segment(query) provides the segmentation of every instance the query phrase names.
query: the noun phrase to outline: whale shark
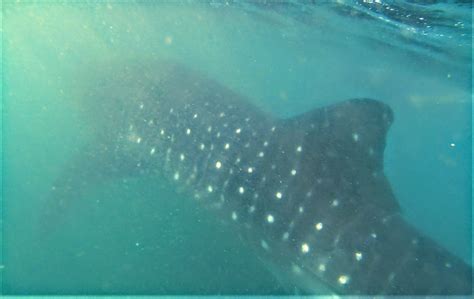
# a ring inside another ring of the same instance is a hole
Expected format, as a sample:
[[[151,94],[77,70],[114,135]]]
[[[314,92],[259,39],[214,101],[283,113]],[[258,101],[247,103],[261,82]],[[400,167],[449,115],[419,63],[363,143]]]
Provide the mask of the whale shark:
[[[466,295],[472,293],[472,267],[405,221],[389,181],[384,173],[383,160],[387,132],[394,120],[393,112],[388,105],[377,100],[361,98],[347,100],[286,119],[279,118],[256,107],[251,100],[193,69],[177,63],[161,61],[153,64],[135,62],[104,70],[97,81],[84,91],[84,112],[93,121],[96,137],[70,162],[52,188],[49,204],[64,210],[88,188],[88,183],[98,184],[106,179],[127,176],[159,175],[196,205],[212,210],[215,216],[230,224],[239,236],[254,248],[255,253],[273,273],[303,294],[315,294],[322,286],[333,293],[355,295]]]

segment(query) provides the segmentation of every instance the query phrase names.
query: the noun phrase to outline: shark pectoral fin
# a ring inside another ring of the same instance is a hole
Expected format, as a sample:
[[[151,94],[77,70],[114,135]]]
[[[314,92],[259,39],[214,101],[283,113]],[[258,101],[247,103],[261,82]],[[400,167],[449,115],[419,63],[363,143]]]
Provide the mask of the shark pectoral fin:
[[[301,153],[310,173],[312,168],[315,176],[323,170],[332,173],[337,173],[340,180],[339,185],[351,185],[352,190],[358,193],[363,200],[371,200],[376,205],[390,211],[398,210],[399,206],[393,194],[390,186],[383,172],[383,155],[386,143],[386,135],[388,130],[393,122],[393,112],[389,106],[379,101],[368,99],[354,99],[327,107],[313,110],[302,115],[283,121],[291,134],[295,136],[294,132],[303,131],[303,136],[288,137],[303,140],[304,149],[309,149]],[[344,178],[355,178],[356,181]]]

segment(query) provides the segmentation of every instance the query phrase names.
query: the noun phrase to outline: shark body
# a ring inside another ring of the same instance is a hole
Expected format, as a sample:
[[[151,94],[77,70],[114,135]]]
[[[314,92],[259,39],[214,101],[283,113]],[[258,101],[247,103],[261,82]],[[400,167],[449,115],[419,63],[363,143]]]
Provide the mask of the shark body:
[[[338,294],[408,294],[413,295],[442,294],[471,294],[472,268],[404,221],[393,193],[383,171],[383,154],[386,134],[393,120],[393,113],[387,105],[371,99],[355,99],[312,111],[290,119],[278,119],[257,109],[247,99],[198,73],[172,63],[161,63],[152,67],[143,65],[124,67],[89,91],[89,97],[94,99],[89,112],[100,124],[97,143],[84,150],[55,185],[55,197],[62,204],[85,187],[73,182],[80,174],[98,181],[107,176],[124,174],[161,174],[198,204],[215,210],[216,215],[233,224],[247,242],[254,244],[257,252],[271,266],[277,268],[303,293],[315,293],[319,284]]]

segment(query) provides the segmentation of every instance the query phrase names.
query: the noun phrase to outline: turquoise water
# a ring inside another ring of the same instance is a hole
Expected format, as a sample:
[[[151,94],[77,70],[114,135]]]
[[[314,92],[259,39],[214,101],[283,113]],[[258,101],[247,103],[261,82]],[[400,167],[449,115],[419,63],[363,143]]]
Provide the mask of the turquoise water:
[[[277,3],[170,2],[158,4],[84,1],[80,4],[55,1],[29,1],[3,3],[3,106],[3,190],[3,257],[1,271],[4,294],[291,294],[294,290],[285,289],[253,252],[227,225],[157,178],[112,179],[87,190],[59,219],[44,219],[44,210],[52,207],[46,200],[52,185],[64,166],[94,134],[94,121],[84,114],[84,89],[95,76],[95,71],[108,62],[153,59],[171,59],[190,66],[249,98],[264,111],[286,117],[349,98],[371,97],[389,104],[395,112],[395,122],[389,133],[385,159],[385,170],[407,220],[457,255],[471,263],[472,229],[471,161],[472,145],[471,5],[459,2],[430,4],[384,1],[338,1],[315,5],[296,1]],[[47,231],[37,229],[44,223],[49,224]]]

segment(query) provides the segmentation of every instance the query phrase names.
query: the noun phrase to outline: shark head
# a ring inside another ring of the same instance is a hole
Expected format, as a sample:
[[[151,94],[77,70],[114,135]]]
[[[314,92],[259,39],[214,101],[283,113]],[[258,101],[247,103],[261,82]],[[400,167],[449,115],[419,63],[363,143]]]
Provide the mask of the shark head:
[[[236,231],[255,248],[255,252],[275,273],[305,293],[315,293],[321,284],[333,292],[343,294],[467,294],[472,291],[470,267],[404,221],[392,190],[383,170],[383,155],[387,131],[394,120],[392,110],[381,102],[369,99],[355,99],[311,111],[289,119],[280,119],[258,109],[246,98],[199,73],[177,64],[162,62],[154,65],[133,64],[111,71],[86,92],[89,101],[87,113],[97,124],[97,138],[71,164],[56,186],[55,198],[72,197],[70,190],[84,188],[72,183],[80,176],[100,181],[104,176],[139,175],[160,175],[198,205],[214,210],[216,216],[234,225]]]

